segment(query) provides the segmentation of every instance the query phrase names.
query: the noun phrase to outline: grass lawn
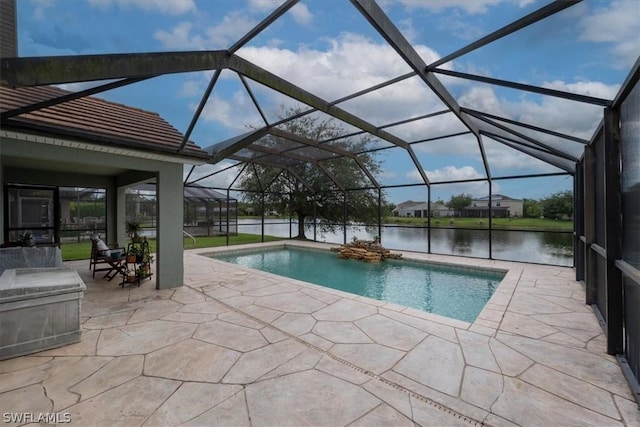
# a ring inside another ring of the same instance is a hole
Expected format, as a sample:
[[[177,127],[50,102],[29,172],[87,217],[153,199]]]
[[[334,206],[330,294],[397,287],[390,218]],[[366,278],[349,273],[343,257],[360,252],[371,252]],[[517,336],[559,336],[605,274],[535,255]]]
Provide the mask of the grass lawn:
[[[493,218],[492,224],[494,229],[507,229],[528,230],[543,231],[547,230],[552,231],[573,231],[573,220],[557,220],[545,218]],[[488,218],[461,218],[435,217],[431,219],[431,226],[435,228],[441,227],[470,228],[488,228]],[[400,217],[388,216],[383,219],[383,224],[391,224],[421,226],[426,226],[426,218],[404,217]],[[260,221],[260,216],[241,216],[240,219],[253,219]],[[272,217],[269,219],[280,219],[286,222],[289,217]]]
[[[564,231],[573,231],[573,221],[569,220],[559,220],[540,218],[493,218],[492,225],[494,229],[507,229]],[[431,218],[431,227],[441,227],[480,228],[488,228],[488,218],[443,218]],[[423,225],[422,226],[426,225],[427,220],[423,218],[393,217],[388,217],[384,220],[389,224]]]
[[[85,259],[89,259],[91,250],[91,243],[90,241],[78,243],[63,243],[61,246],[62,256],[64,261],[78,260]],[[226,246],[226,236],[217,236],[215,237],[197,237],[195,246],[190,238],[185,238],[183,243],[185,249],[189,249],[209,247]],[[248,243],[257,243],[261,241],[261,235],[241,234],[230,236],[229,241],[230,245],[236,245]],[[149,239],[150,252],[156,253],[156,239]],[[278,237],[265,235],[265,241],[275,241],[285,239]]]

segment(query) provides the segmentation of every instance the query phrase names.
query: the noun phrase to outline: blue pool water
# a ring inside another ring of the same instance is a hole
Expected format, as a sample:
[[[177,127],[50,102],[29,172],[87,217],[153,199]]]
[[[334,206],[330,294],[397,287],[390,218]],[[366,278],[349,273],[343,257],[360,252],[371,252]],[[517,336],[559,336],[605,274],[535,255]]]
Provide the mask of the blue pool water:
[[[376,264],[372,264],[359,261],[342,259],[334,252],[302,249],[283,248],[277,249],[209,255],[213,258],[255,269],[344,291],[355,294],[419,309],[429,312],[469,322],[473,322],[491,296],[503,277],[504,273],[438,265],[418,262],[389,260]]]

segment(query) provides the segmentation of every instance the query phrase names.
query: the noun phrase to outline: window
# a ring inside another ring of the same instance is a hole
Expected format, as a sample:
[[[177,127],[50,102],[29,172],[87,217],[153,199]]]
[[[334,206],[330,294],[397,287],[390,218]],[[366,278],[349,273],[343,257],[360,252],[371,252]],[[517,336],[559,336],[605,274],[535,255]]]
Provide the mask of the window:
[[[56,190],[52,187],[44,187],[13,185],[8,185],[7,190],[7,201],[8,233],[7,240],[11,242],[17,242],[21,241],[25,244],[39,244],[55,242],[55,218]]]

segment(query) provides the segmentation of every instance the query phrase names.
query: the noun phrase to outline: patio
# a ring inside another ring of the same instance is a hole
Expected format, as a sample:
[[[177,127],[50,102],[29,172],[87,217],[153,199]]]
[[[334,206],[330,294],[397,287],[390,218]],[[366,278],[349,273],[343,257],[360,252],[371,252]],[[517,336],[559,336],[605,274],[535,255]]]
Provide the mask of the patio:
[[[533,425],[628,426],[640,424],[640,413],[616,358],[607,354],[605,336],[590,306],[585,305],[584,289],[570,268],[423,254],[405,253],[404,257],[509,269],[506,277],[477,320],[472,324],[232,265],[198,255],[214,248],[184,251],[185,287],[156,291],[153,281],[122,289],[116,283],[92,279],[85,260],[66,263],[79,270],[88,288],[82,305],[83,331],[82,343],[0,362],[0,407],[15,414],[27,414],[18,425],[37,420],[41,414],[58,414],[58,420],[69,417],[72,425],[344,425]],[[317,243],[286,242],[290,245],[329,246]]]

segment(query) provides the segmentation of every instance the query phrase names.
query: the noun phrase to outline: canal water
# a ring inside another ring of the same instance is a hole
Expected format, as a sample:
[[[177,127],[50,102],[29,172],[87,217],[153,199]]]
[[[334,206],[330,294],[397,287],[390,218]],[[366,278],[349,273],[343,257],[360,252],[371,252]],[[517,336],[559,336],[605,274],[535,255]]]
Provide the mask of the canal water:
[[[573,233],[493,230],[491,238],[493,259],[498,259],[568,266],[573,266]],[[447,229],[437,229],[431,228],[431,252],[434,253],[489,258],[489,230]],[[388,249],[428,252],[428,230],[423,228],[414,228],[388,225],[382,227],[381,243]],[[265,234],[282,237],[290,237],[290,227],[288,221],[265,219]],[[368,231],[362,226],[348,226],[347,231],[347,243],[354,238],[372,240],[378,230]],[[248,219],[238,219],[238,233],[261,234],[260,220]],[[341,244],[344,238],[344,234],[341,228],[337,233],[317,233],[315,237],[317,241]],[[291,235],[297,235],[297,223],[291,224]],[[307,229],[306,238],[314,239],[313,229]]]

